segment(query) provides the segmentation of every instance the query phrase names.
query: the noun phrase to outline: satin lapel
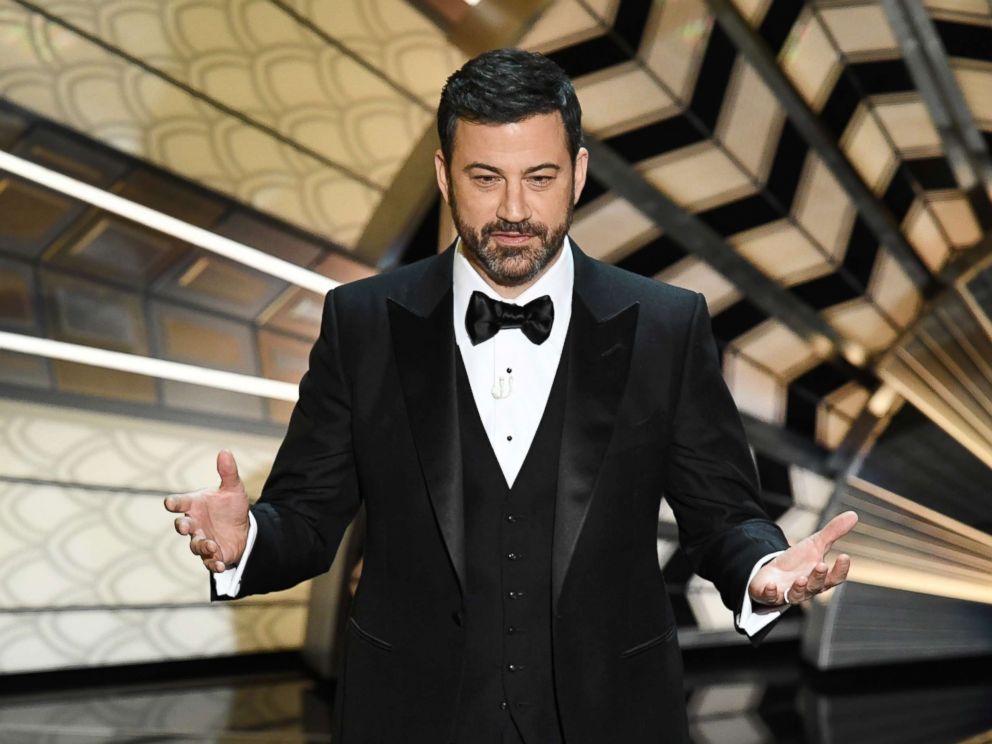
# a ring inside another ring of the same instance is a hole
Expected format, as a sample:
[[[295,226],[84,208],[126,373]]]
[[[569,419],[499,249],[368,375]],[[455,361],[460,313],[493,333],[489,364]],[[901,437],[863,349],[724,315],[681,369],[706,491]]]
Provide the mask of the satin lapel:
[[[599,323],[579,296],[577,283],[570,328],[570,348],[565,411],[559,467],[553,545],[552,568],[553,609],[557,610],[558,602],[574,552],[596,489],[599,471],[613,432],[618,408],[628,375],[637,314],[637,304],[632,305]]]
[[[415,444],[437,521],[453,566],[463,591],[465,586],[465,569],[463,476],[456,393],[455,362],[456,347],[453,336],[452,319],[452,299],[450,290],[429,315],[421,316],[393,300],[388,300],[391,331],[400,380]]]

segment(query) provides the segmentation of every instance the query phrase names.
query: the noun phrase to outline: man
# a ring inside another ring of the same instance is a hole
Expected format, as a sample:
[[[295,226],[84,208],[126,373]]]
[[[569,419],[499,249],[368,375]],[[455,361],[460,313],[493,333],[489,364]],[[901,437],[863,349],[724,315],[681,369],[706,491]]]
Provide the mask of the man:
[[[657,513],[664,494],[678,519],[682,545],[699,574],[715,582],[742,630],[757,635],[785,608],[843,580],[850,561],[842,555],[829,572],[822,558],[857,519],[849,512],[792,548],[759,506],[757,480],[736,409],[722,379],[702,297],[591,260],[566,238],[572,212],[585,180],[589,153],[581,146],[580,110],[572,85],[558,66],[540,55],[501,49],[479,56],[450,77],[442,94],[437,120],[442,147],[435,157],[438,184],[451,209],[460,240],[444,253],[385,275],[341,287],[328,294],[322,326],[289,428],[260,499],[250,510],[230,452],[218,455],[221,488],[168,498],[166,505],[215,579],[217,595],[240,596],[282,589],[328,569],[347,524],[364,499],[368,520],[363,572],[351,619],[337,702],[338,742],[590,744],[688,742],[674,619],[656,557]]]

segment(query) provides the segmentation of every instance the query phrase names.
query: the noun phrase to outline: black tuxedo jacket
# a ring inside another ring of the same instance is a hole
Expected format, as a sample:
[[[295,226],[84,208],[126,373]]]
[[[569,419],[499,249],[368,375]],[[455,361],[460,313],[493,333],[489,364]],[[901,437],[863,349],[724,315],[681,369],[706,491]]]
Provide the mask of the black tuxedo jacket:
[[[566,411],[560,453],[551,568],[554,670],[562,724],[568,744],[687,742],[680,658],[673,615],[656,556],[658,503],[664,494],[675,511],[682,545],[699,575],[715,582],[728,608],[739,608],[751,568],[762,555],[788,547],[782,533],[761,510],[753,464],[736,408],[723,381],[703,297],[592,260],[573,247],[575,272]],[[342,286],[327,295],[322,326],[289,428],[259,502],[253,508],[259,532],[241,583],[241,595],[284,589],[328,569],[344,531],[362,500],[367,508],[366,560],[349,628],[337,708],[339,744],[441,744],[447,742],[459,688],[463,646],[461,593],[465,577],[462,469],[473,467],[474,453],[461,451],[456,396],[452,298],[452,249],[394,272]]]

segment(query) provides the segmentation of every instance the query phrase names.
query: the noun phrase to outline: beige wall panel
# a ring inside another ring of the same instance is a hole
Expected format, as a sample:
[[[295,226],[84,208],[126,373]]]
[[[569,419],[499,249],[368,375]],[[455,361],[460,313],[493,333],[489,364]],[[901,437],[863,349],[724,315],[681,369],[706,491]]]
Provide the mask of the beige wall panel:
[[[874,305],[864,298],[857,298],[845,303],[829,308],[822,313],[823,317],[844,337],[859,343],[872,352],[876,352],[886,349],[896,338],[897,332],[885,319]]]
[[[795,216],[812,237],[836,262],[842,260],[855,216],[855,210],[847,194],[817,155],[810,154],[807,158],[794,202],[793,211]]]
[[[188,540],[173,532],[173,515],[164,510],[160,495],[113,492],[16,482],[0,484],[0,512],[5,515],[0,528],[0,609],[9,610],[185,604],[209,601],[209,575],[198,559],[189,552]],[[308,601],[308,583],[288,591],[254,598],[252,602]]]
[[[744,197],[756,191],[757,187],[751,177],[738,166],[731,157],[712,140],[707,140],[640,162],[637,167],[647,180],[679,205],[692,212],[700,212]]]
[[[779,424],[784,422],[787,392],[785,384],[775,377],[772,373],[732,347],[728,347],[724,354],[723,369],[725,379],[736,403],[741,412],[749,414],[768,423]]]
[[[772,93],[749,64],[741,57],[737,58],[728,88],[728,92],[716,128],[716,136],[743,165],[751,175],[761,181],[766,179],[772,164],[785,118],[783,110]]]
[[[230,115],[202,103],[182,89],[136,67],[84,38],[27,12],[9,0],[0,0],[0,38],[12,39],[0,57],[0,96],[50,119],[190,179],[347,246],[354,244],[381,197],[381,192],[363,184]],[[85,16],[90,3],[74,3]],[[370,147],[355,140],[355,148]],[[144,3],[143,12],[155,6]],[[234,92],[247,84],[233,86]]]
[[[660,229],[647,217],[628,202],[620,198],[607,194],[577,211],[569,234],[587,254],[604,261],[614,263],[660,235]]]
[[[880,3],[870,2],[846,7],[824,7],[819,11],[824,23],[845,55],[862,55],[867,53],[898,52],[898,43]]]
[[[840,57],[821,24],[807,8],[802,14],[793,29],[779,56],[780,66],[796,87],[798,91],[814,111],[819,112],[825,104],[841,70]]]
[[[607,138],[674,114],[676,110],[671,98],[635,63],[631,62],[584,76],[575,81],[577,93],[583,110],[583,128],[601,138]]]
[[[8,673],[186,659],[299,648],[302,643],[307,605],[245,606],[226,604],[221,606],[142,610],[94,610],[30,613],[0,613],[0,673]]]
[[[214,485],[218,480],[215,467],[216,452],[225,446],[234,453],[251,496],[256,497],[271,466],[279,441],[275,438],[154,421],[110,414],[0,399],[0,477],[33,479],[94,486],[159,490],[179,492]]]
[[[742,295],[733,284],[707,264],[693,256],[687,256],[658,274],[655,278],[668,283],[703,294],[706,300],[708,309],[711,316],[720,312],[740,299]]]

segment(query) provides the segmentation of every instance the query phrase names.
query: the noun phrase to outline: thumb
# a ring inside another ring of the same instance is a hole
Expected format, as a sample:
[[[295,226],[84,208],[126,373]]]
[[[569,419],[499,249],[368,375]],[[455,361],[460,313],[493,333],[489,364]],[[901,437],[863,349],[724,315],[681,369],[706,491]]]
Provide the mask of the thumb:
[[[241,485],[240,478],[235,460],[233,455],[229,450],[225,449],[219,452],[217,456],[217,471],[221,478],[220,489],[238,489]]]
[[[830,549],[835,542],[852,530],[859,521],[857,513],[853,511],[846,511],[836,516],[828,522],[820,532],[820,537],[824,544],[824,552]]]

